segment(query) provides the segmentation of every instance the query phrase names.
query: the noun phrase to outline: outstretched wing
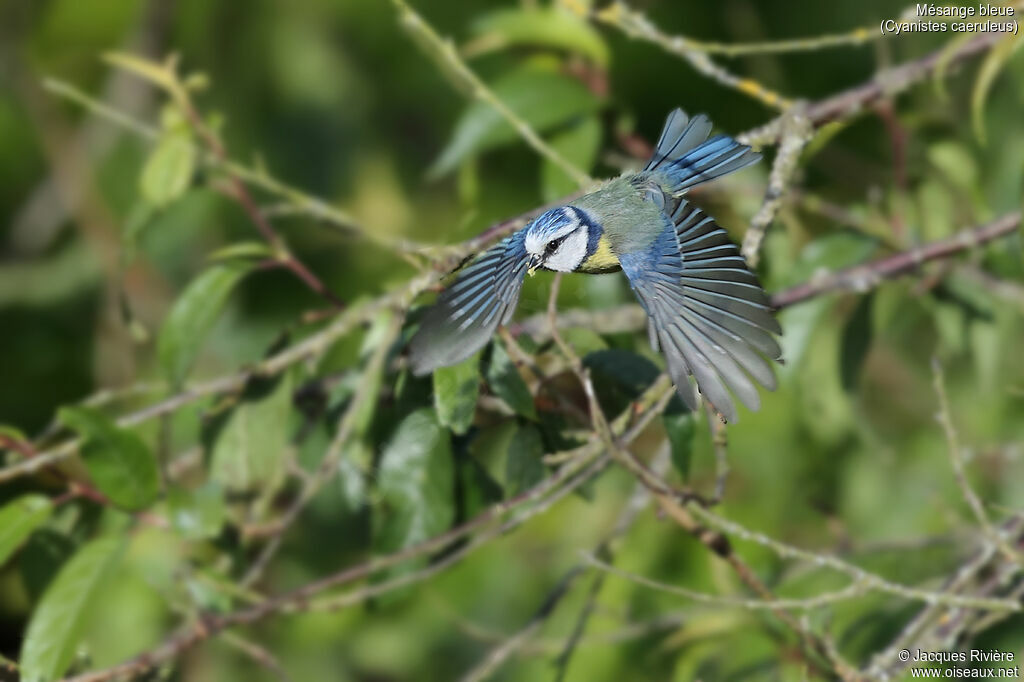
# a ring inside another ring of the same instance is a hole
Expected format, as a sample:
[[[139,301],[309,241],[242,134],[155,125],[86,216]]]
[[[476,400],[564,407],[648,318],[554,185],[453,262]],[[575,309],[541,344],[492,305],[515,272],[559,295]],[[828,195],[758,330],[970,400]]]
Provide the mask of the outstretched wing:
[[[777,360],[782,353],[772,334],[782,334],[772,314],[768,299],[754,276],[747,268],[736,247],[712,219],[682,200],[665,219],[664,228],[646,250],[638,253],[620,255],[619,259],[634,291],[650,318],[652,341],[656,339],[666,357],[669,372],[682,398],[694,410],[697,405],[697,397],[688,379],[692,374],[700,390],[729,421],[736,421],[737,414],[730,390],[748,407],[756,410],[761,402],[753,380],[772,390],[776,383],[771,367],[762,354]]]
[[[459,273],[455,282],[440,295],[436,303],[427,311],[417,332],[410,343],[410,361],[413,372],[418,375],[426,374],[438,368],[455,364],[469,357],[487,343],[499,325],[508,321],[513,313],[519,298],[528,260],[524,244],[524,233],[520,231],[500,242],[479,256]]]

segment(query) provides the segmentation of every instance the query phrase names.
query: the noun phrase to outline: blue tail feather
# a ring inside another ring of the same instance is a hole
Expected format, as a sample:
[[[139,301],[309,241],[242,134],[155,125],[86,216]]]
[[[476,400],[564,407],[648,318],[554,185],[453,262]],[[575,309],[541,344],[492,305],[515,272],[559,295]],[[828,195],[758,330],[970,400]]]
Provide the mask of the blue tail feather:
[[[669,115],[653,155],[644,170],[658,174],[665,189],[672,194],[681,193],[695,186],[740,169],[758,161],[762,156],[727,135],[720,135],[707,139],[711,126],[709,119],[703,113],[689,120],[679,108]]]

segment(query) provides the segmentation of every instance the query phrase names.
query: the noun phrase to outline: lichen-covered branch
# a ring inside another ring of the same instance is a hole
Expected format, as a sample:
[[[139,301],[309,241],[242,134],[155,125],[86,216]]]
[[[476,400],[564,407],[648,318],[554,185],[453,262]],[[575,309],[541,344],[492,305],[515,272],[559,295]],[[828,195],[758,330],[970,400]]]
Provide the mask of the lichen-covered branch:
[[[911,272],[926,262],[946,258],[965,250],[979,246],[1017,230],[1021,222],[1021,212],[1012,212],[979,227],[964,230],[949,238],[863,264],[829,273],[822,273],[807,282],[787,289],[772,296],[772,305],[778,310],[821,295],[837,291],[850,291],[863,292],[876,287],[881,281]]]

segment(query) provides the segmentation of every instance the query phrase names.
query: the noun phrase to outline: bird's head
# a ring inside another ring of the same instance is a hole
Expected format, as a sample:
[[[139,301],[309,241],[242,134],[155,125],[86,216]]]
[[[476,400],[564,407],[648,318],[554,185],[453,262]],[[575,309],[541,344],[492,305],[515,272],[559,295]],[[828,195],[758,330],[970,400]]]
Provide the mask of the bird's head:
[[[531,223],[525,229],[525,248],[529,256],[529,271],[531,275],[539,267],[561,272],[571,272],[576,270],[588,256],[590,239],[591,224],[583,210],[570,206],[566,206],[549,210]]]

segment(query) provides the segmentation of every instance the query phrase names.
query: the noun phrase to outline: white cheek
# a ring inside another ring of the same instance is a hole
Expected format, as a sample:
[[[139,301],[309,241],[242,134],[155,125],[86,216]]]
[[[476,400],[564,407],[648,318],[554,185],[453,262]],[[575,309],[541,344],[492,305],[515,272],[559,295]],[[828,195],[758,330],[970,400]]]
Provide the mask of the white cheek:
[[[567,237],[553,255],[545,260],[545,268],[561,272],[571,272],[577,269],[582,263],[586,256],[588,236],[586,229],[579,229]]]
[[[533,255],[540,255],[543,253],[544,245],[542,242],[532,235],[527,235],[524,246],[527,252]]]

